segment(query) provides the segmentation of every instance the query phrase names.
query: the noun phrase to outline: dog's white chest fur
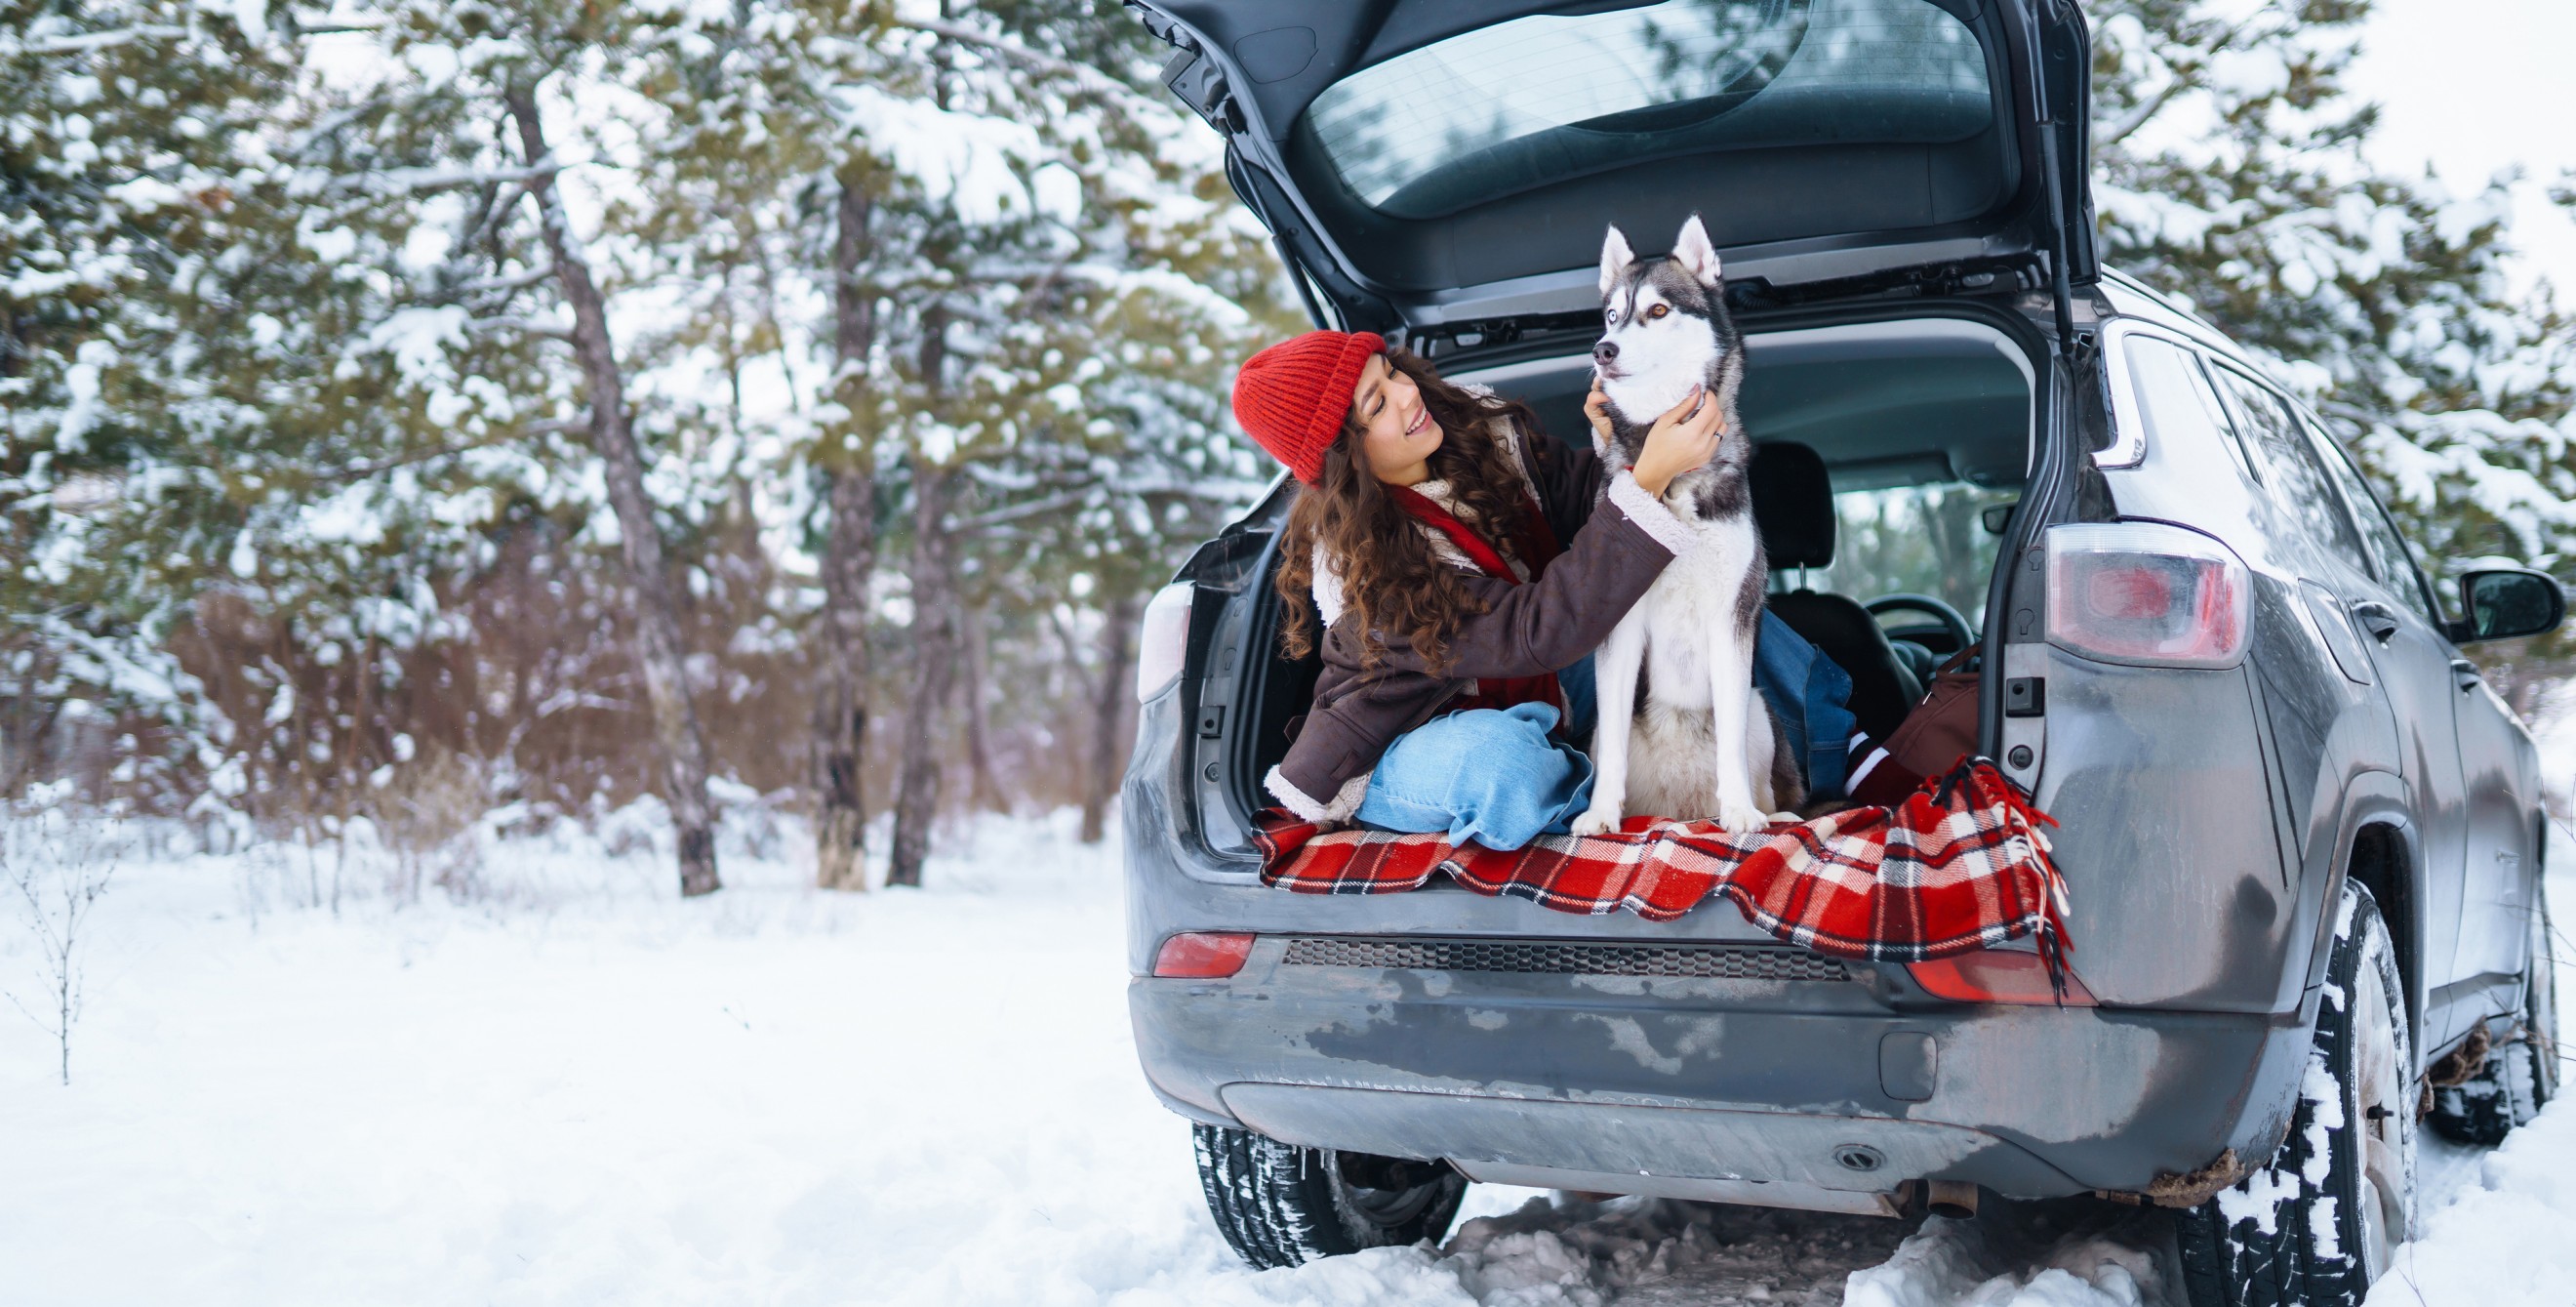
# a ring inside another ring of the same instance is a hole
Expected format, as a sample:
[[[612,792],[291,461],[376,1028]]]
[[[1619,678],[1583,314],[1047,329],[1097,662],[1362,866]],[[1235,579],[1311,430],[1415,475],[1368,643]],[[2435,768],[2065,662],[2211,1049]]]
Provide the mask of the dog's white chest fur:
[[[1629,812],[1690,820],[1712,817],[1730,832],[1746,833],[1766,826],[1770,813],[1801,801],[1774,772],[1780,743],[1777,724],[1751,683],[1762,573],[1756,524],[1748,512],[1717,520],[1685,519],[1691,538],[1613,631],[1595,658],[1600,711],[1594,744],[1596,783],[1589,808],[1571,827],[1577,836],[1607,831]]]
[[[1784,799],[1772,785],[1777,730],[1765,703],[1750,689],[1752,640],[1743,632],[1745,592],[1756,551],[1756,528],[1748,514],[1726,521],[1687,520],[1693,542],[1666,567],[1602,650],[1602,679],[1605,715],[1636,701],[1637,671],[1643,670],[1644,704],[1627,723],[1623,749],[1609,745],[1615,726],[1596,742],[1595,823],[1606,830],[1620,811],[1689,818],[1715,817],[1732,830],[1756,829]]]
[[[1746,576],[1753,563],[1757,542],[1755,525],[1749,514],[1718,522],[1684,519],[1692,537],[1692,547],[1669,563],[1631,613],[1644,627],[1646,679],[1652,699],[1675,708],[1708,711],[1713,705],[1713,657],[1735,626]]]

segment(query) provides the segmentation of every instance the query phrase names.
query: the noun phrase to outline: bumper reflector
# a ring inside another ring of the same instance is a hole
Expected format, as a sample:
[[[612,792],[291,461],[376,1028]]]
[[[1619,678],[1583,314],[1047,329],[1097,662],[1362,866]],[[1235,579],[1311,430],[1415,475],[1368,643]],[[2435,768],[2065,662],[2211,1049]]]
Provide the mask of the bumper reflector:
[[[1153,968],[1153,976],[1171,978],[1223,978],[1237,974],[1247,958],[1256,936],[1248,933],[1181,933],[1167,938],[1158,951]]]
[[[2045,966],[2038,954],[1990,949],[1975,951],[1940,960],[1908,964],[1908,970],[1917,983],[1936,997],[1960,1002],[2051,1005],[2061,1003],[2061,996],[2053,989]],[[2070,969],[2067,973],[2062,1005],[2092,1007],[2098,1003]]]

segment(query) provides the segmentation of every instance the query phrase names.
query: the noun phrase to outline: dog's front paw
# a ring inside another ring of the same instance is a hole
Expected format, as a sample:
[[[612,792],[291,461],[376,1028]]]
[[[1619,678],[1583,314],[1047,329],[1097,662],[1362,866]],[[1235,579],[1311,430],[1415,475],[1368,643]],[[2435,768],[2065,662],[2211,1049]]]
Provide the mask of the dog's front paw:
[[[1594,836],[1617,831],[1621,820],[1620,810],[1615,807],[1603,807],[1597,805],[1589,808],[1570,823],[1571,834],[1578,837]]]
[[[1756,833],[1766,830],[1772,819],[1758,807],[1750,803],[1721,801],[1716,818],[1719,825],[1728,833],[1738,835]]]

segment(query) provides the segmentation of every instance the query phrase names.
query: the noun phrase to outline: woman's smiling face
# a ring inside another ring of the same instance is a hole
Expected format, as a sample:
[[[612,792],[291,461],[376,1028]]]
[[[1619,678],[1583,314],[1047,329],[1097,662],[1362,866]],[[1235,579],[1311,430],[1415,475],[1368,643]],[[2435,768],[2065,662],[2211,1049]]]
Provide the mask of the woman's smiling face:
[[[1423,404],[1420,391],[1410,377],[1391,367],[1383,353],[1368,359],[1353,394],[1353,413],[1362,429],[1363,452],[1370,470],[1381,482],[1408,487],[1430,478],[1426,459],[1441,446],[1444,434]]]

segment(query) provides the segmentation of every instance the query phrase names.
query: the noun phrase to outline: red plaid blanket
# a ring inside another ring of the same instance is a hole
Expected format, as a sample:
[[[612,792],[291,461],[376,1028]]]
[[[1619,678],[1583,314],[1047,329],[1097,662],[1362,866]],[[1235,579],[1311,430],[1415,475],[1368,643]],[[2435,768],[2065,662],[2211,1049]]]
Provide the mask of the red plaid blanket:
[[[1264,884],[1306,894],[1381,894],[1415,890],[1442,872],[1477,893],[1524,898],[1564,912],[1597,915],[1624,908],[1654,922],[1676,919],[1714,894],[1731,899],[1750,921],[1778,938],[1832,957],[1906,963],[1944,957],[2034,936],[2054,976],[2063,963],[2065,892],[2039,827],[2054,824],[1986,759],[1963,759],[1948,775],[1928,781],[1897,807],[1855,807],[1757,833],[1732,836],[1714,823],[1630,818],[1617,833],[1590,837],[1542,836],[1516,852],[1452,846],[1440,835],[1325,829],[1273,808],[1257,821]]]

